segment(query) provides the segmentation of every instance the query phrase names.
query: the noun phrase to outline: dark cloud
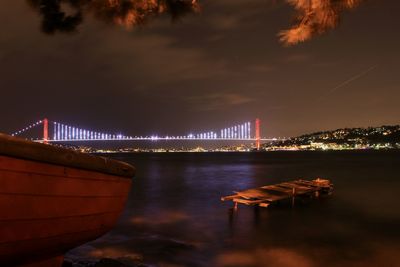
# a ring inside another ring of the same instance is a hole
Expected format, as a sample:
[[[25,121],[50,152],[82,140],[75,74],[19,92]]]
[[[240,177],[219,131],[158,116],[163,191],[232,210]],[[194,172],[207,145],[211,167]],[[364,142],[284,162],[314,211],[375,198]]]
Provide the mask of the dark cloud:
[[[226,93],[216,93],[214,94],[210,94],[202,96],[189,97],[187,100],[190,103],[197,109],[201,111],[209,111],[225,109],[234,106],[238,106],[250,103],[256,100],[244,94]]]

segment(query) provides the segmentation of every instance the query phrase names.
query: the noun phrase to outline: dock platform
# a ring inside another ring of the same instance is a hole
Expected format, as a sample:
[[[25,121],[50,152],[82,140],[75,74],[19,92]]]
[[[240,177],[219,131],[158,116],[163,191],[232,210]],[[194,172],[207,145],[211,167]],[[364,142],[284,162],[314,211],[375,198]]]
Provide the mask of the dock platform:
[[[230,200],[234,202],[236,209],[238,204],[244,204],[250,206],[254,206],[267,207],[273,203],[285,200],[294,200],[295,197],[306,196],[315,196],[317,197],[323,194],[327,195],[332,193],[333,189],[333,185],[330,180],[318,178],[314,180],[302,180],[302,179],[270,185],[260,187],[237,192],[233,195],[226,196],[221,198],[221,201],[228,201]]]

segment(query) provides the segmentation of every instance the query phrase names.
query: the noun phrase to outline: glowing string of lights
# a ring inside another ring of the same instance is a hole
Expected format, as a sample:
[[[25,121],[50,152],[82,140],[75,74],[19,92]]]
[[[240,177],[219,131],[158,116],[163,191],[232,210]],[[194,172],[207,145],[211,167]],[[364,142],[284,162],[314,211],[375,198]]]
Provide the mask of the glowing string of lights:
[[[53,141],[64,141],[87,140],[128,140],[134,138],[119,134],[112,134],[99,132],[85,129],[72,126],[57,122],[53,122]]]
[[[42,124],[43,122],[44,121],[40,120],[36,122],[32,124],[31,124],[24,128],[11,134],[11,136],[17,136],[25,132],[38,126]]]

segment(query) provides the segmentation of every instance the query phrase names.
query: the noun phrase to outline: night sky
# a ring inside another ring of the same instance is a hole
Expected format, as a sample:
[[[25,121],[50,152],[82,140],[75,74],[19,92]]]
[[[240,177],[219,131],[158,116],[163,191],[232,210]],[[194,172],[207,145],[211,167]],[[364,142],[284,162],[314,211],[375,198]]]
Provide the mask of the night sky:
[[[167,14],[156,15],[129,30],[89,11],[83,11],[75,16],[74,9],[65,4],[61,8],[73,16],[67,28],[62,31],[42,26],[43,18],[35,4],[41,1],[14,1],[0,0],[0,86],[1,90],[0,119],[0,132],[12,132],[44,117],[84,128],[108,132],[119,131],[128,135],[163,134],[186,134],[192,131],[216,130],[259,117],[263,122],[262,135],[270,137],[291,136],[314,131],[359,126],[375,126],[400,123],[400,21],[399,17],[400,1],[388,0],[371,0],[363,2],[356,8],[342,12],[339,26],[299,44],[288,46],[280,42],[278,34],[292,25],[296,14],[295,9],[283,0],[199,0],[199,11],[172,18]]]

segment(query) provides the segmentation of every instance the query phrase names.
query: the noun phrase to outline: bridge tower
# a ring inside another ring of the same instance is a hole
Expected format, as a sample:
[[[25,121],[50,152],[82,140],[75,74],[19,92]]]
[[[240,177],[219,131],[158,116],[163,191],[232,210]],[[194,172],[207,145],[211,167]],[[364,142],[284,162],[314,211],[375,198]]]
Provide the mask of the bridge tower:
[[[47,144],[48,143],[48,139],[49,135],[48,134],[48,120],[49,119],[45,118],[43,120],[43,143]]]
[[[261,122],[259,118],[258,117],[255,121],[255,132],[256,146],[257,150],[260,150],[260,138],[261,140],[260,133],[260,126]]]

